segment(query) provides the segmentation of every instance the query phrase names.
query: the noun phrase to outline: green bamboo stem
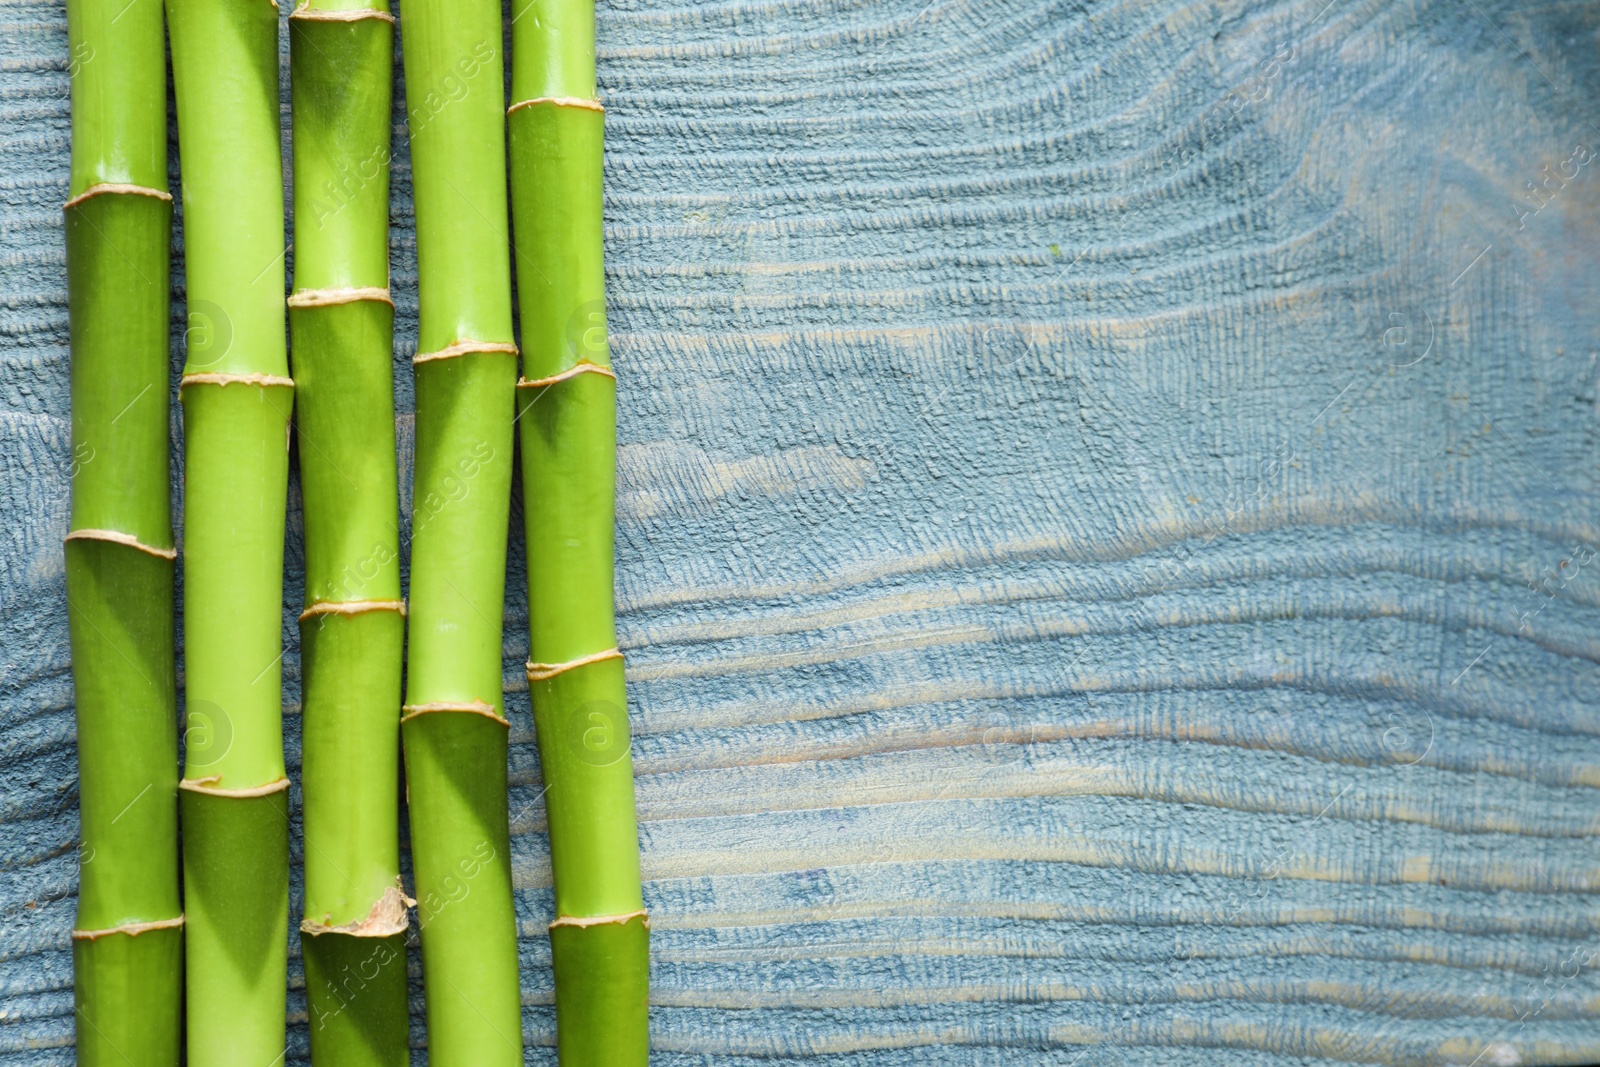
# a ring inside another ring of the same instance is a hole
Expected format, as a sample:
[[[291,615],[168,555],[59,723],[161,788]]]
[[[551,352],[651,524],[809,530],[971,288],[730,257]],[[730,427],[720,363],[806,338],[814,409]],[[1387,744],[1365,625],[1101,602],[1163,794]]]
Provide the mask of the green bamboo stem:
[[[82,835],[78,912],[73,935],[78,1063],[89,1067],[176,1067],[180,1054],[183,934],[178,885],[177,746],[173,602],[173,539],[169,516],[168,419],[168,310],[171,204],[166,178],[165,64],[162,8],[156,0],[72,0],[68,7],[73,128],[70,197],[64,211],[69,282],[73,463],[72,519],[65,549],[69,624],[75,681]]]
[[[616,646],[613,593],[616,385],[606,340],[602,218],[603,110],[596,99],[593,0],[552,0],[513,24],[513,103],[508,116],[524,365],[518,392],[526,523],[530,629],[529,681],[546,792],[557,917],[550,930],[556,986],[558,1056],[564,1067],[622,1067],[646,1063],[648,1055],[648,921],[643,908],[623,662]]]
[[[284,328],[284,237],[279,137],[278,10],[269,0],[167,0],[178,115],[189,330],[181,397],[185,415],[185,632],[187,751],[181,790],[187,930],[187,1060],[191,1067],[271,1067],[284,1053],[288,898],[287,795],[281,728],[281,652],[282,566],[287,474],[287,427],[293,399]]]
[[[427,1008],[429,1062],[436,1067],[521,1067],[521,1010],[507,812],[507,727],[503,703],[501,645],[516,366],[512,332],[506,195],[500,6],[488,0],[402,0],[401,16],[419,262],[420,336],[415,365],[416,433],[407,697],[402,725]]]
[[[307,0],[290,15],[295,222],[295,291],[289,300],[306,551],[306,611],[301,615],[305,914],[300,926],[313,1063],[335,1067],[402,1067],[409,1063],[405,944],[407,901],[400,888],[398,831],[399,715],[404,628],[399,576],[398,499],[391,362],[394,309],[388,293],[388,210],[393,21],[384,0],[367,7],[340,0]]]

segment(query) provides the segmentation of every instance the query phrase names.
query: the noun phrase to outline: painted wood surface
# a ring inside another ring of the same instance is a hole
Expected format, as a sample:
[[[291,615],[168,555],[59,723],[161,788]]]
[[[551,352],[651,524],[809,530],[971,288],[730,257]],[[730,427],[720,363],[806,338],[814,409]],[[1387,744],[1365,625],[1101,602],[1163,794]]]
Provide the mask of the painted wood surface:
[[[1096,0],[620,0],[600,5],[612,339],[622,383],[618,594],[631,686],[647,900],[654,916],[654,1061],[675,1064],[1548,1064],[1600,1061],[1600,580],[1597,460],[1600,8],[1577,0]],[[0,614],[0,1062],[61,1065],[72,1060],[69,934],[78,857],[73,721],[62,569],[70,454],[62,228],[70,119],[67,37],[60,0],[6,0],[0,37]],[[520,519],[514,516],[506,654],[529,1063],[553,1063],[547,855],[537,762],[525,694]],[[402,115],[397,114],[394,268],[401,410],[409,412],[417,279]],[[296,628],[285,610],[291,775],[298,769]],[[307,1024],[299,988],[290,990],[292,1062],[304,1062]],[[297,501],[291,499],[290,597],[301,582]]]

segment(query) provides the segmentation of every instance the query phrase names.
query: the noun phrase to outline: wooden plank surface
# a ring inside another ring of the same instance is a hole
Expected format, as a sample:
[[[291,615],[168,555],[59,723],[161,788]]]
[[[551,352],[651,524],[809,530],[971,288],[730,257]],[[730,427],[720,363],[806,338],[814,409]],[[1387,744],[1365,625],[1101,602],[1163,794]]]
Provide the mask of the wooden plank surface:
[[[1600,689],[1599,190],[1600,8],[1500,0],[766,0],[621,0],[600,8],[612,337],[621,386],[618,598],[632,694],[647,901],[654,917],[654,1061],[688,1064],[1538,1064],[1600,1061]],[[70,465],[62,229],[69,130],[65,9],[52,0],[6,0],[0,41],[0,712],[0,1062],[60,1065],[71,1061],[70,951],[77,834],[72,708],[61,561]],[[538,768],[520,666],[526,650],[520,533],[514,533],[506,646],[529,1063],[553,1063],[547,855]],[[402,117],[397,112],[394,272],[402,410],[409,411],[417,275]],[[298,768],[297,646],[287,610],[291,776]],[[307,1021],[294,988],[290,1060],[304,1062]],[[297,500],[291,500],[291,596],[300,582]]]

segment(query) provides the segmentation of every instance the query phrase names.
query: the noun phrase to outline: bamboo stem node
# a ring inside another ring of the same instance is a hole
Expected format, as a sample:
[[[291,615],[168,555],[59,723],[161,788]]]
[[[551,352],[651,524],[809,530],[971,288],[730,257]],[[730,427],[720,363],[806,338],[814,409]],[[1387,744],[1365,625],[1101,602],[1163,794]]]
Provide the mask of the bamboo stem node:
[[[404,600],[363,600],[361,601],[327,601],[315,603],[306,608],[297,618],[302,621],[310,617],[322,615],[353,615],[377,611],[396,611],[403,617],[407,614]]]
[[[430,353],[419,353],[412,358],[414,364],[447,359],[482,353],[502,353],[515,355],[519,352],[515,344],[509,343],[468,340],[458,340],[444,348]]]
[[[593,373],[617,380],[617,376],[612,368],[591,362],[584,359],[572,367],[551,376],[533,380],[519,378],[516,388],[543,388],[572,378],[584,373]]]
[[[178,784],[179,789],[200,794],[237,799],[247,799],[271,795],[286,790],[290,787],[290,780],[286,777],[258,786],[239,789],[224,788],[214,783],[222,781],[220,774],[196,779],[182,778]]]
[[[63,203],[63,212],[93,197],[108,194],[125,194],[146,196],[169,202],[173,201],[170,192],[146,186],[128,183],[96,183]]]
[[[122,544],[162,559],[175,560],[178,552],[175,548],[161,548],[145,544],[132,535],[111,530],[87,528],[71,531],[65,536],[64,541],[79,540],[96,540]]]
[[[392,24],[396,21],[390,12],[370,8],[341,10],[318,9],[310,7],[308,0],[304,0],[292,12],[288,18],[309,21],[327,21],[350,22],[372,19],[377,19]]]
[[[185,917],[181,914],[175,918],[155,921],[127,923],[111,928],[91,930],[72,930],[71,939],[75,941],[92,941],[104,937],[119,934],[134,936],[151,931],[166,929],[178,929],[184,927]]]
[[[519,109],[542,104],[549,104],[554,106],[582,108],[604,113],[605,107],[597,99],[563,96],[542,97],[516,102],[507,109],[507,115]]]
[[[403,933],[408,929],[408,908],[416,905],[417,901],[407,896],[398,884],[387,888],[374,904],[365,918],[359,921],[335,926],[304,919],[300,926],[301,932],[310,935],[339,934],[348,936],[381,938]]]
[[[292,308],[304,308],[330,306],[369,300],[382,302],[394,306],[390,292],[387,288],[371,287],[346,288],[301,289],[296,291],[287,298],[287,307]]]
[[[434,702],[402,706],[401,724],[426,714],[443,713],[467,713],[481,715],[492,719],[509,728],[509,722],[497,712],[493,705],[480,701],[469,702]]]
[[[574,927],[583,928],[611,924],[624,924],[636,919],[642,919],[644,927],[649,928],[650,922],[647,910],[641,909],[631,912],[613,915],[589,916],[560,916],[548,925],[552,929],[559,927]]]
[[[213,384],[225,387],[231,384],[246,384],[264,387],[293,387],[294,383],[291,378],[274,375],[257,373],[238,374],[220,373],[196,373],[183,375],[180,381],[180,390],[191,385]]]
[[[556,664],[537,663],[530,661],[525,664],[526,674],[528,682],[545,681],[569,670],[599,662],[625,658],[618,648],[613,648]]]

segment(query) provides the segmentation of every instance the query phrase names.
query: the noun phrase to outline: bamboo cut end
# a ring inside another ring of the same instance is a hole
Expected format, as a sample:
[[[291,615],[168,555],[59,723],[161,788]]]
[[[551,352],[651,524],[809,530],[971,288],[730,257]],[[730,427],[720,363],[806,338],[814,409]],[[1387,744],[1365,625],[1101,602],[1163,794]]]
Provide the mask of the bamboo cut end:
[[[307,607],[299,616],[299,620],[303,621],[308,618],[323,615],[352,615],[380,611],[396,611],[403,617],[407,614],[405,602],[400,600],[366,600],[362,601],[328,602],[317,602]]]
[[[291,12],[289,18],[307,21],[353,22],[368,19],[375,19],[393,24],[396,20],[390,12],[375,9],[329,10],[311,8],[307,2],[303,2]]]
[[[516,388],[544,388],[586,373],[598,374],[616,381],[618,376],[610,367],[583,360],[572,367],[548,377],[532,380],[519,378]]]
[[[635,919],[641,919],[644,927],[648,929],[650,925],[648,912],[642,909],[636,911],[615,915],[591,916],[560,916],[548,925],[552,929],[559,927],[574,927],[583,928],[611,924],[625,924]]]
[[[413,357],[413,364],[442,360],[480,353],[505,353],[516,355],[518,351],[516,344],[470,340],[457,340],[445,348],[434,352],[419,353]]]
[[[150,197],[168,202],[173,201],[170,193],[160,189],[128,183],[97,183],[63,203],[63,212],[93,197],[108,194],[138,195]]]
[[[604,113],[605,107],[596,99],[573,97],[540,97],[514,103],[507,110],[508,115],[516,110],[543,104],[562,107],[575,107]]]
[[[615,659],[624,659],[623,654],[615,647],[607,650],[591,654],[561,663],[549,664],[529,661],[525,665],[527,679],[530,683],[547,680],[567,671],[594,663]]]
[[[498,713],[493,705],[480,701],[469,702],[435,702],[403,706],[400,722],[403,723],[427,714],[446,713],[457,713],[476,714],[492,719],[504,726],[510,727],[508,721]]]
[[[302,289],[296,291],[287,298],[287,306],[292,309],[331,306],[364,301],[376,301],[386,303],[393,307],[393,301],[388,288],[370,287],[347,288]]]
[[[80,930],[74,929],[71,933],[71,939],[75,941],[93,941],[103,937],[120,934],[132,937],[147,932],[166,929],[181,929],[185,923],[185,917],[181,914],[175,918],[155,921],[127,923],[111,928],[91,930]]]
[[[358,937],[382,938],[404,933],[408,927],[408,908],[416,905],[416,901],[405,894],[398,883],[386,889],[363,920],[336,926],[307,919],[300,924],[300,932],[313,936],[336,934]]]
[[[177,552],[176,548],[161,548],[145,544],[132,535],[117,531],[87,528],[69,532],[64,539],[65,541],[78,540],[95,540],[121,544],[166,560],[176,560]]]
[[[247,799],[271,795],[286,790],[291,786],[287,776],[260,786],[237,789],[224,788],[216,784],[222,780],[220,774],[196,779],[183,778],[178,782],[179,789],[200,794],[235,799]]]

